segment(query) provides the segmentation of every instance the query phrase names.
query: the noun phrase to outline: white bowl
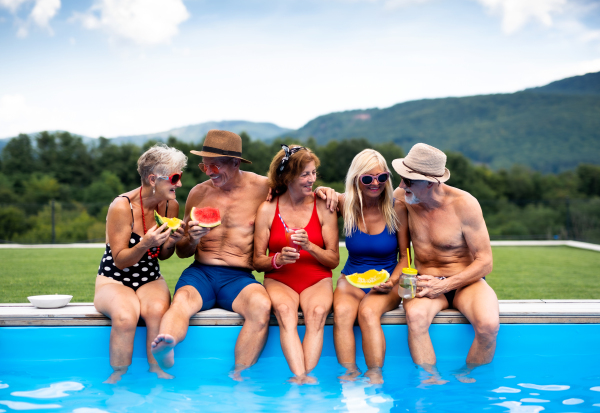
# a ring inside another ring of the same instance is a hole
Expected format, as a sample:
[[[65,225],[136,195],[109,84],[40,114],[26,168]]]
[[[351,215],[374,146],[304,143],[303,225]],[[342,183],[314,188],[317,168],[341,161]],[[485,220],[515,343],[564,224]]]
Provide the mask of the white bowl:
[[[37,308],[58,308],[66,306],[70,301],[72,299],[72,295],[41,295],[37,296],[31,296],[27,297],[30,302]]]

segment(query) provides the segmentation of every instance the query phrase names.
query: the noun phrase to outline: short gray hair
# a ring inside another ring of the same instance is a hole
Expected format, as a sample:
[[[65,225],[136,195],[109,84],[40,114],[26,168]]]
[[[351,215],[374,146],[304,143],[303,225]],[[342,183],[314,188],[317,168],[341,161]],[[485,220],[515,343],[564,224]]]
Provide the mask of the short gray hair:
[[[156,144],[141,155],[137,163],[138,167],[137,170],[141,177],[143,184],[149,184],[148,177],[153,174],[160,176],[168,176],[172,173],[182,171],[187,164],[187,156],[176,148],[170,147],[164,144]]]

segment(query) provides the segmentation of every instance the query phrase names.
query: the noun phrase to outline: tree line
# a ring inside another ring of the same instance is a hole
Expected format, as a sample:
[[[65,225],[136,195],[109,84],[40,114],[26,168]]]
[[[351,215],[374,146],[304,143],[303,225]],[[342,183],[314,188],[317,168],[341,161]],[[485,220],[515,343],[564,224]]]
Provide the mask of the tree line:
[[[32,136],[22,134],[10,141],[0,155],[0,242],[18,242],[39,243],[52,241],[52,227],[56,242],[99,241],[104,240],[104,223],[108,205],[119,194],[140,185],[137,164],[138,156],[157,142],[151,140],[141,147],[133,144],[116,145],[101,137],[92,145],[86,145],[81,138],[66,132],[45,132]],[[541,174],[521,165],[495,171],[484,165],[476,165],[459,152],[448,152],[447,168],[452,172],[448,184],[466,190],[475,196],[482,206],[490,234],[494,238],[571,238],[600,242],[600,166],[581,164],[574,170],[553,174]],[[321,146],[312,138],[302,142],[288,138],[267,142],[253,140],[242,132],[243,154],[253,164],[243,164],[242,169],[265,175],[272,158],[283,143],[309,146],[321,160],[318,183],[343,191],[345,175],[354,156],[364,148],[372,148],[382,153],[391,167],[391,160],[405,156],[404,149],[393,143],[372,143],[364,139],[333,141]],[[165,144],[178,148],[188,156],[188,164],[182,179],[182,188],[178,190],[178,200],[182,204],[193,186],[207,179],[197,166],[202,159],[189,151],[201,148],[202,143],[185,143],[171,136]],[[397,187],[401,178],[393,171],[393,184]]]

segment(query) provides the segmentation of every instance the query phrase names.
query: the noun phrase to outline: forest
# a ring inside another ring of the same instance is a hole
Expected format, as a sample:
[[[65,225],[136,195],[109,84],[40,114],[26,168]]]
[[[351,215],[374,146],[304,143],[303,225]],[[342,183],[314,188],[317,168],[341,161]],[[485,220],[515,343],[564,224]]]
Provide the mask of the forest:
[[[32,136],[22,134],[9,141],[0,154],[0,243],[34,243],[103,242],[105,237],[105,219],[108,206],[117,195],[141,185],[136,164],[139,155],[157,141],[148,141],[142,146],[131,144],[116,145],[109,140],[101,137],[93,145],[86,145],[80,137],[66,132],[43,132]],[[495,171],[484,165],[476,165],[460,152],[447,152],[447,167],[452,172],[448,184],[470,192],[481,204],[491,239],[572,239],[600,243],[600,165],[580,164],[573,170],[543,174],[521,164]],[[390,166],[393,159],[403,157],[410,148],[403,148],[393,143],[372,143],[365,139],[332,140],[320,146],[314,138],[304,140],[282,138],[269,142],[254,140],[246,133],[242,133],[243,156],[253,162],[241,169],[265,175],[272,158],[282,143],[297,143],[310,147],[321,159],[318,185],[327,185],[343,193],[345,175],[354,156],[364,148],[372,148],[383,154]],[[183,174],[182,188],[177,191],[178,201],[183,205],[189,192],[193,186],[207,179],[197,166],[201,159],[188,151],[201,148],[202,142],[188,143],[171,136],[165,143],[181,150],[188,156],[188,165]],[[401,180],[394,171],[393,183],[396,187]]]

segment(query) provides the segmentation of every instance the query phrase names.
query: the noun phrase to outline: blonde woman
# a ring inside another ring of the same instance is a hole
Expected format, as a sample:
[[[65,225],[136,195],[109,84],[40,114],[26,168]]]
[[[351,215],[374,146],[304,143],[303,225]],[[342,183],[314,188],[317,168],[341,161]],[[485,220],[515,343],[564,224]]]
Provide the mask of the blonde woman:
[[[147,327],[146,349],[150,370],[162,378],[172,377],[161,370],[151,352],[150,345],[157,334],[162,317],[170,305],[170,290],[160,272],[158,259],[165,260],[172,256],[177,242],[181,239],[184,233],[183,225],[172,235],[165,225],[159,227],[155,224],[154,211],[167,218],[178,217],[179,208],[174,191],[181,186],[182,171],[187,163],[187,157],[179,150],[163,145],[156,145],[145,152],[138,160],[138,172],[141,178],[141,186],[117,197],[109,207],[106,224],[106,248],[98,269],[95,287],[94,304],[97,310],[110,318],[112,322],[109,346],[110,364],[114,371],[106,382],[115,384],[127,370],[132,361],[134,338],[139,318],[144,319]]]
[[[390,171],[383,156],[375,150],[366,149],[355,156],[346,177],[345,192],[339,196],[339,209],[344,220],[344,229],[349,257],[338,281],[334,296],[334,341],[338,362],[348,370],[342,379],[352,379],[360,374],[356,361],[356,348],[353,326],[357,318],[361,329],[364,355],[368,370],[365,374],[372,383],[383,383],[381,371],[384,361],[386,345],[380,321],[382,314],[399,307],[398,282],[402,268],[407,266],[406,249],[409,244],[407,214],[402,202],[394,202]],[[391,275],[388,281],[371,289],[362,289],[352,286],[346,281],[345,276],[357,273],[362,273],[371,269],[388,271]]]

